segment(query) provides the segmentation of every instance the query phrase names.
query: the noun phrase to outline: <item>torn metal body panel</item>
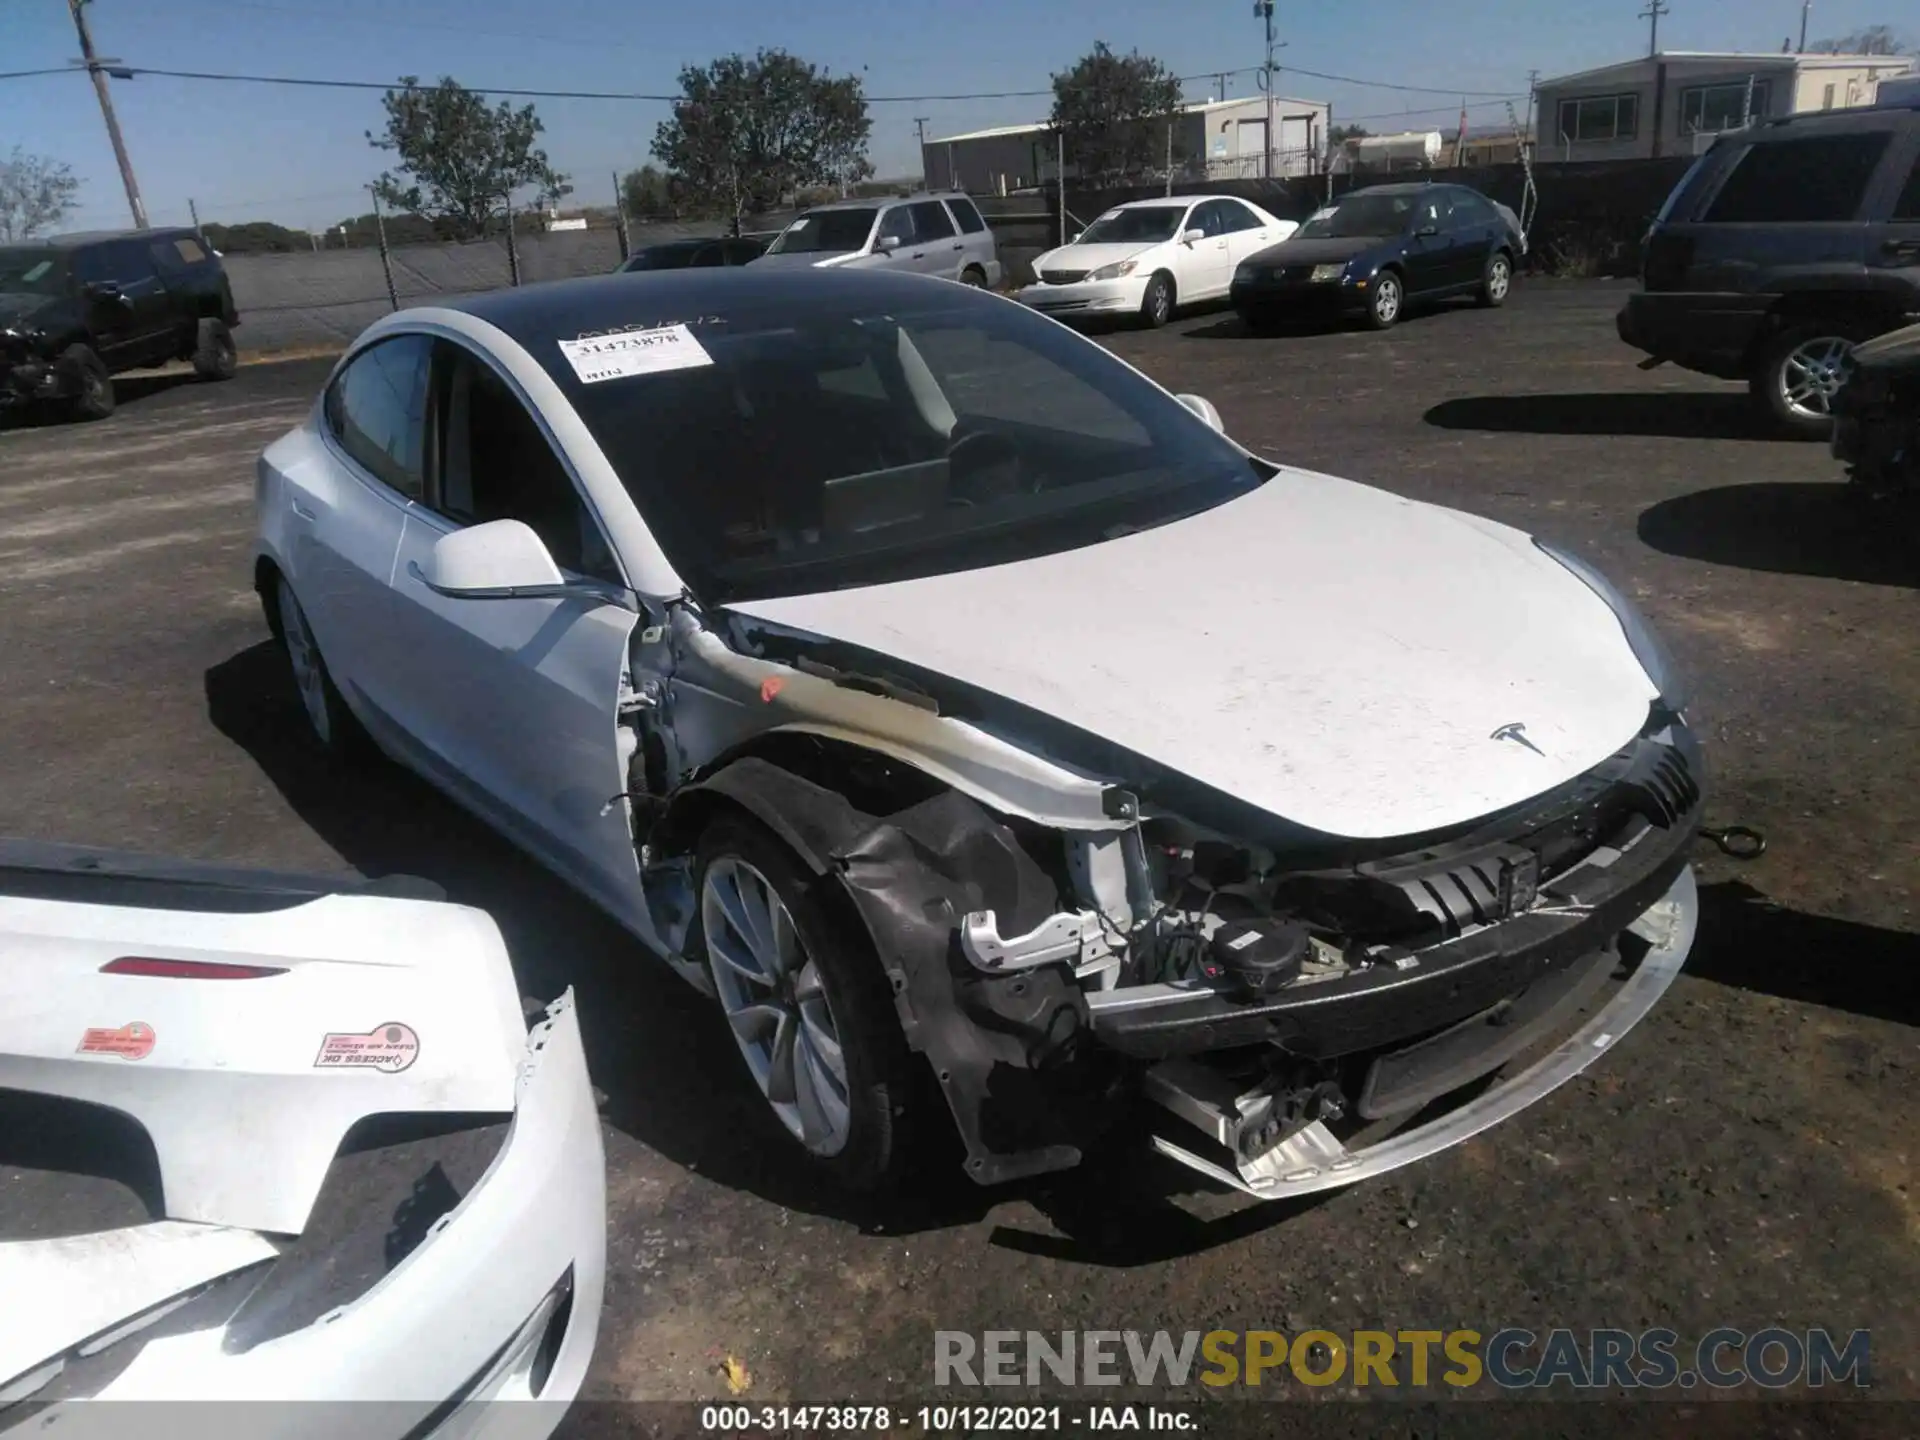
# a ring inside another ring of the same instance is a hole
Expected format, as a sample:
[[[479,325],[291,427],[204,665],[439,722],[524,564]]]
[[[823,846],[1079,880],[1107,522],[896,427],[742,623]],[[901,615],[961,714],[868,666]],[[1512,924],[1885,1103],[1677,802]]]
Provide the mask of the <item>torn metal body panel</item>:
[[[0,1213],[0,1433],[91,1433],[124,1419],[93,1399],[375,1400],[360,1422],[378,1436],[426,1434],[461,1410],[465,1434],[547,1435],[582,1382],[597,1330],[605,1270],[605,1180],[599,1123],[570,991],[528,1029],[499,931],[479,911],[280,876],[249,890],[243,876],[51,848],[29,863],[4,844],[0,857],[0,1082],[22,1115],[118,1114],[150,1141],[159,1179],[146,1222],[86,1234],[4,1239],[42,1221]],[[333,1434],[338,1418],[323,1406],[280,1405],[274,1435]],[[118,1162],[81,1142],[61,1151],[63,1173],[116,1175]],[[11,1152],[35,1127],[16,1121],[0,1139],[0,1163],[35,1163]],[[336,1189],[330,1172],[356,1166],[354,1187]],[[463,1155],[456,1185],[438,1160]],[[383,1192],[398,1199],[367,1212],[362,1201]],[[545,1406],[483,1406],[515,1397]]]

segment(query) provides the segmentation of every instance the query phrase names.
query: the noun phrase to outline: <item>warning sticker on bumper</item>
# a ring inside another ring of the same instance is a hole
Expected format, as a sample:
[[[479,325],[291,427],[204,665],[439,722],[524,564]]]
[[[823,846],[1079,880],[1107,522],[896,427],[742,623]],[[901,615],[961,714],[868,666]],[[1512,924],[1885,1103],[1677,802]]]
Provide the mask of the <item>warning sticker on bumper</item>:
[[[133,1022],[117,1027],[86,1028],[76,1053],[113,1056],[130,1061],[142,1060],[151,1053],[155,1043],[155,1033],[152,1027],[142,1022]]]
[[[626,377],[711,365],[712,358],[684,323],[657,328],[630,331],[556,342],[581,383],[590,384]]]
[[[417,1058],[419,1047],[418,1037],[411,1027],[397,1022],[388,1022],[367,1033],[329,1033],[325,1035],[313,1068],[346,1068],[373,1069],[383,1073],[397,1073],[408,1068]]]

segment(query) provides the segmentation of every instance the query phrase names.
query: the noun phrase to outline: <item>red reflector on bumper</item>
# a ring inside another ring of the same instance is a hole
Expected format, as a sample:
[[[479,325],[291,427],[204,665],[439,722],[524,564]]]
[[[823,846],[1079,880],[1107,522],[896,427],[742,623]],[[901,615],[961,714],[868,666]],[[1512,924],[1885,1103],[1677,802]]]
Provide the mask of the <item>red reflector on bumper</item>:
[[[102,966],[100,973],[127,976],[143,976],[153,978],[232,980],[262,978],[286,973],[285,968],[268,966],[143,957],[120,957]]]

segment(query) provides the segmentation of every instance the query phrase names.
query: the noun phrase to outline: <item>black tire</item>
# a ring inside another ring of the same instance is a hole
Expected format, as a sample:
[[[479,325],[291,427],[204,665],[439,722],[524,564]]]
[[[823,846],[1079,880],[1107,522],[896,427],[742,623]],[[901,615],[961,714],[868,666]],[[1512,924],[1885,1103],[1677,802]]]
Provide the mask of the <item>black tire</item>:
[[[970,265],[963,270],[960,278],[962,283],[973,288],[988,288],[988,280],[985,272],[981,267]]]
[[[89,347],[77,343],[63,351],[55,364],[65,375],[72,396],[67,402],[68,413],[74,419],[87,421],[103,419],[115,412],[116,399],[112,378],[105,365]]]
[[[879,961],[832,878],[812,876],[784,844],[744,815],[725,812],[709,823],[698,844],[695,875],[696,911],[690,943],[705,959],[711,975],[718,963],[709,952],[703,911],[709,873],[719,860],[742,861],[764,878],[786,909],[807,961],[816,969],[844,1061],[848,1122],[843,1145],[833,1154],[818,1153],[777,1119],[776,1127],[815,1170],[846,1191],[861,1192],[884,1188],[897,1180],[911,1147],[905,1144],[914,1115],[912,1062]],[[771,1098],[764,1099],[770,1119],[774,1114]]]
[[[1513,264],[1510,256],[1503,250],[1496,250],[1489,256],[1484,276],[1476,296],[1476,302],[1482,308],[1498,308],[1504,305],[1510,294],[1513,278]]]
[[[1832,435],[1830,404],[1839,377],[1826,362],[1830,356],[1835,367],[1848,351],[1877,332],[1851,319],[1791,323],[1760,348],[1749,383],[1750,393],[1766,421],[1780,433],[1804,439],[1821,439]],[[1813,389],[1800,404],[1794,399],[1810,385]]]
[[[357,761],[371,749],[371,742],[336,688],[302,609],[285,577],[275,575],[270,621],[288,661],[295,692],[309,731],[323,750],[339,761]]]
[[[1397,271],[1383,270],[1377,274],[1368,291],[1366,317],[1369,327],[1376,331],[1389,329],[1398,323],[1405,309],[1406,297],[1404,281]]]
[[[1155,273],[1150,279],[1143,297],[1140,313],[1141,322],[1150,328],[1161,328],[1171,319],[1177,299],[1176,288],[1172,276],[1163,271]]]
[[[237,352],[230,329],[221,319],[203,318],[197,322],[195,347],[192,357],[192,364],[196,375],[205,380],[223,381],[232,379],[237,371]]]

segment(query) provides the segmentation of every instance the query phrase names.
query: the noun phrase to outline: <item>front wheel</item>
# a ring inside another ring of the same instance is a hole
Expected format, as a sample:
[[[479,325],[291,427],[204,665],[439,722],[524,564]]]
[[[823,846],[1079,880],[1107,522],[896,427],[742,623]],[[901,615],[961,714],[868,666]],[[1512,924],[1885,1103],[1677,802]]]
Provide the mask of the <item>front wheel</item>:
[[[70,416],[79,420],[98,420],[110,416],[116,408],[116,397],[112,378],[104,363],[94,351],[85,345],[76,344],[67,348],[56,361],[57,368],[65,373],[73,395],[68,403]]]
[[[977,266],[968,266],[962,273],[960,278],[962,283],[972,288],[987,288],[988,284],[987,277],[983,269]]]
[[[1389,329],[1399,321],[1403,312],[1405,300],[1404,284],[1395,272],[1383,271],[1375,278],[1368,301],[1367,318],[1370,328],[1377,330]]]
[[[1845,381],[1845,364],[1855,345],[1868,336],[1860,327],[1847,323],[1828,322],[1794,326],[1784,330],[1763,348],[1750,381],[1750,391],[1774,425],[1791,434],[1807,438],[1821,438],[1831,434],[1834,398]]]
[[[282,576],[276,579],[275,600],[277,627],[297,693],[310,730],[323,749],[338,758],[351,759],[363,752],[363,732],[342,698],[323,659],[305,615],[288,581]]]
[[[1152,328],[1160,328],[1168,322],[1172,315],[1175,302],[1175,292],[1172,278],[1162,271],[1151,277],[1144,293],[1140,312],[1143,323]]]
[[[908,1109],[910,1059],[878,961],[856,922],[836,905],[832,878],[810,876],[781,842],[744,816],[724,815],[703,834],[697,856],[698,937],[717,996],[747,1070],[781,1127],[814,1167],[848,1190],[871,1190],[889,1181],[898,1170]]]
[[[1513,275],[1512,261],[1504,252],[1497,251],[1489,258],[1482,284],[1476,298],[1481,308],[1497,308],[1504,305],[1510,294]]]

